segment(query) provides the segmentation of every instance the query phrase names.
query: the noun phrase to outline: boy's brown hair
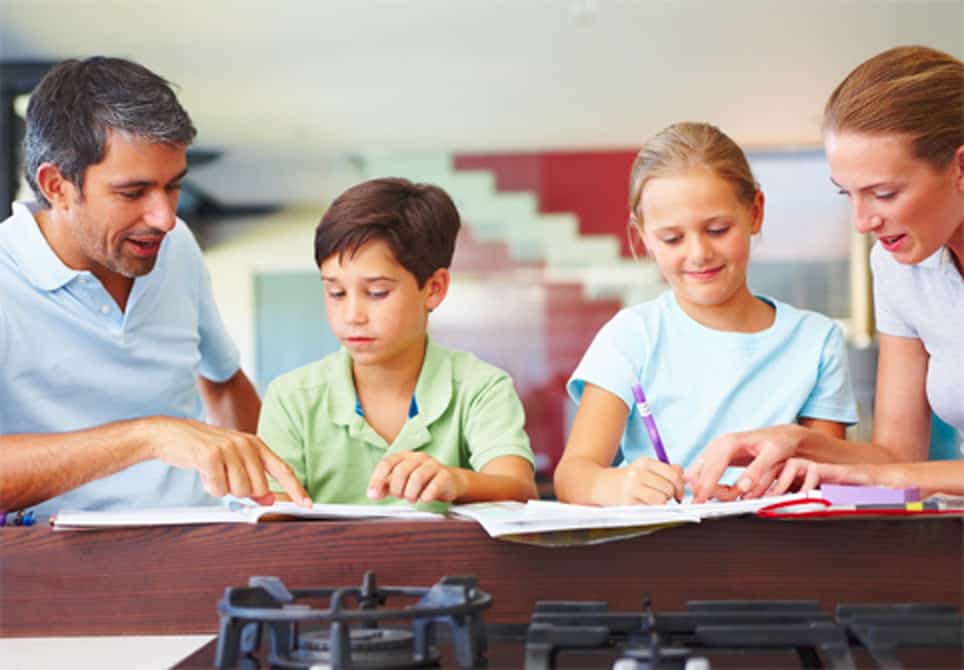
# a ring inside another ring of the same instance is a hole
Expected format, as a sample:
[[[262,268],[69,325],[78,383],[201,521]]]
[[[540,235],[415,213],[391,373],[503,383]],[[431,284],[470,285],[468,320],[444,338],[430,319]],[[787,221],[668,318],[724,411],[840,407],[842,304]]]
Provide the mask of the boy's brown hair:
[[[362,246],[371,240],[382,240],[389,246],[397,262],[413,275],[420,289],[436,270],[450,266],[460,225],[459,213],[449,195],[438,186],[417,183],[401,178],[380,178],[363,182],[350,188],[335,199],[323,216],[315,231],[315,259],[318,266],[333,254],[352,255]]]

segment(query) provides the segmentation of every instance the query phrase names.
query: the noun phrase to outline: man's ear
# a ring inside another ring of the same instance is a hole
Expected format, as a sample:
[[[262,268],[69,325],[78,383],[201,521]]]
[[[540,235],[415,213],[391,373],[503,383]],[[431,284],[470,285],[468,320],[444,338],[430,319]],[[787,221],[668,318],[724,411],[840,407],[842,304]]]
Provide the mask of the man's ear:
[[[425,287],[427,290],[425,305],[427,310],[431,311],[437,308],[442,302],[446,296],[450,285],[450,274],[448,268],[439,268],[426,280]]]
[[[51,163],[43,163],[39,167],[35,176],[36,183],[44,196],[53,207],[64,209],[69,209],[70,205],[76,200],[75,195],[76,189],[75,185],[64,177],[57,166]]]

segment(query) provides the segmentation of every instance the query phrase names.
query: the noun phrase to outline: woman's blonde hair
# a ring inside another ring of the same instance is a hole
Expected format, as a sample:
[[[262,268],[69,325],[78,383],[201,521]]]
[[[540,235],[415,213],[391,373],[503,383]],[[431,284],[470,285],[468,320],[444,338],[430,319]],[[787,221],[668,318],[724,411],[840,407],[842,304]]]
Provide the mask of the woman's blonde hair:
[[[734,141],[716,127],[706,123],[680,122],[666,128],[647,141],[638,154],[631,169],[629,209],[638,224],[642,225],[640,202],[644,186],[649,179],[672,176],[688,169],[706,169],[731,182],[740,201],[752,206],[759,188],[743,151]]]
[[[939,169],[946,167],[959,147],[964,143],[964,63],[950,55],[924,46],[902,46],[882,52],[859,65],[836,88],[826,103],[823,121],[823,131],[843,132],[847,131],[877,135],[894,133],[908,136],[914,156]]]

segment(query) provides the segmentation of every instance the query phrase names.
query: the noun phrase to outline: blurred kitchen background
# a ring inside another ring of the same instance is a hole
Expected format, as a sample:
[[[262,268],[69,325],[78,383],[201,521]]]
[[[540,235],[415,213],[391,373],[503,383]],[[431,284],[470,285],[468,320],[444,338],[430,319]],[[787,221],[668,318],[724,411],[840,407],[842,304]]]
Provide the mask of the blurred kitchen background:
[[[632,256],[626,236],[628,170],[642,141],[678,120],[712,121],[744,147],[768,200],[763,235],[755,242],[749,280],[753,291],[826,313],[841,322],[847,332],[861,419],[852,437],[870,438],[876,356],[867,256],[870,242],[851,232],[847,203],[830,183],[818,129],[825,99],[845,74],[867,57],[897,44],[925,44],[964,58],[964,0],[343,0],[259,2],[248,0],[0,0],[0,207],[6,217],[10,199],[25,196],[18,158],[27,94],[51,64],[65,58],[110,55],[136,59],[174,83],[199,132],[178,211],[202,244],[223,318],[241,349],[244,367],[262,392],[276,375],[332,352],[338,346],[326,324],[321,286],[313,260],[313,229],[329,201],[350,184],[375,176],[400,176],[441,185],[454,197],[463,217],[450,297],[431,317],[430,331],[438,343],[474,352],[511,373],[527,410],[527,428],[546,478],[560,456],[573,410],[563,384],[600,326],[622,306],[653,297],[666,288],[651,262]],[[961,435],[935,421],[932,457],[959,458]]]

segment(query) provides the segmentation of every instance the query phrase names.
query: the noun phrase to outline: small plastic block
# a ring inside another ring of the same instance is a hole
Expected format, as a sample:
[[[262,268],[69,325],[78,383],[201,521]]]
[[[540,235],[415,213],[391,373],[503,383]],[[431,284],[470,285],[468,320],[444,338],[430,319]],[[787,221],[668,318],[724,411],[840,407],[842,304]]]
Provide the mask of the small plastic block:
[[[900,489],[847,485],[823,484],[821,488],[821,495],[833,505],[902,505],[909,502],[916,502],[920,500],[920,490],[916,488]]]

